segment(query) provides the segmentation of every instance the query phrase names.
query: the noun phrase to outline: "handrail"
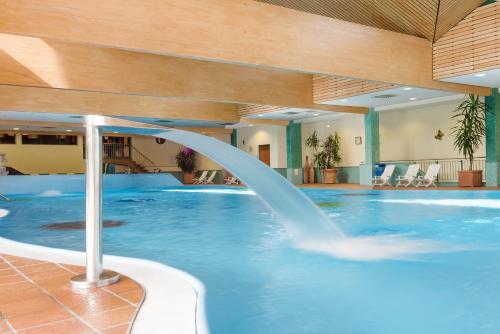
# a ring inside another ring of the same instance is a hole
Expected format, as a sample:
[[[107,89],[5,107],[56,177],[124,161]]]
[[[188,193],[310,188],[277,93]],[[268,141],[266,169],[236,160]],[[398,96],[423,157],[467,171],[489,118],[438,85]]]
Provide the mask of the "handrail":
[[[468,159],[460,158],[450,158],[448,159],[431,159],[409,160],[380,161],[382,163],[392,163],[413,164],[417,163],[420,165],[420,169],[423,173],[431,165],[438,162],[441,166],[438,176],[439,181],[454,182],[458,181],[458,171],[464,170],[468,169],[470,163]],[[474,159],[473,170],[485,170],[486,162],[486,157],[477,157]],[[483,182],[485,179],[485,173],[483,173]]]
[[[152,165],[155,165],[155,163],[149,158],[140,151],[133,145],[131,145],[132,151],[133,149],[134,154],[138,154],[142,159],[148,162]],[[142,160],[141,163],[142,164],[143,164]]]

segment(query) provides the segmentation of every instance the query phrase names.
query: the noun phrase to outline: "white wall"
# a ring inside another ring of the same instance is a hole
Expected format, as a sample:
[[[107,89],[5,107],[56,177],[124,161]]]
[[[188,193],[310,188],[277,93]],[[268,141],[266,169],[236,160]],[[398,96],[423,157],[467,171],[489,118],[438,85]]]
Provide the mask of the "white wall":
[[[307,154],[312,162],[313,150],[305,146],[305,141],[316,129],[319,139],[321,140],[337,131],[341,139],[341,150],[342,160],[339,166],[359,166],[360,163],[364,161],[364,117],[359,115],[354,115],[329,121],[309,122],[311,123],[302,122],[302,159],[305,164],[305,157]],[[360,136],[362,137],[362,145],[355,145],[355,137]]]
[[[133,146],[139,150],[143,154],[153,161],[156,166],[160,166],[162,171],[179,171],[176,164],[175,155],[184,147],[168,140],[163,144],[157,144],[154,138],[146,137],[133,137],[132,142]],[[221,166],[199,153],[197,153],[195,162],[196,170],[218,170],[222,169]],[[230,134],[215,134],[210,136],[212,136],[226,143],[230,144]],[[132,154],[133,159],[139,162],[141,158],[136,154]]]
[[[382,161],[401,160],[439,159],[452,158],[462,158],[459,152],[454,149],[452,131],[455,121],[451,119],[453,112],[461,101],[456,100],[432,105],[418,106],[409,108],[380,112],[379,116],[380,128],[380,157]],[[483,144],[476,153],[477,156],[485,156],[485,148]],[[441,141],[434,138],[439,129],[445,134]]]
[[[262,125],[255,125],[252,127],[246,127],[238,128],[237,133],[237,147],[242,150],[250,154],[258,159],[258,146],[269,144],[270,146],[270,166],[274,168],[287,168],[286,137],[286,126]]]

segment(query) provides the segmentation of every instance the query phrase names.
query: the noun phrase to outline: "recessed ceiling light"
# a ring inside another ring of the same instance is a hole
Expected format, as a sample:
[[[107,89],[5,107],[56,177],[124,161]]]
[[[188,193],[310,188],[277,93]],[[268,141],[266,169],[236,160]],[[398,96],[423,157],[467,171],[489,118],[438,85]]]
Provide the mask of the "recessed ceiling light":
[[[313,116],[319,116],[319,113],[314,113]]]
[[[74,130],[68,129],[67,128],[66,132],[72,132]]]
[[[341,102],[348,102],[348,99],[342,99]]]
[[[258,117],[263,117],[264,115],[263,114],[259,114]]]
[[[14,127],[14,128],[12,129],[16,131],[20,129],[18,127]]]
[[[113,132],[114,134],[118,134],[120,132]]]
[[[249,127],[252,127],[254,125],[252,124],[248,124]]]
[[[412,87],[404,87],[403,90],[410,91],[408,90],[412,90]]]
[[[328,124],[325,126],[328,128],[330,128],[330,125]]]
[[[482,77],[486,76],[486,73],[477,73],[479,74],[474,74],[475,77]]]
[[[408,100],[413,101],[418,99],[416,97],[412,97]]]

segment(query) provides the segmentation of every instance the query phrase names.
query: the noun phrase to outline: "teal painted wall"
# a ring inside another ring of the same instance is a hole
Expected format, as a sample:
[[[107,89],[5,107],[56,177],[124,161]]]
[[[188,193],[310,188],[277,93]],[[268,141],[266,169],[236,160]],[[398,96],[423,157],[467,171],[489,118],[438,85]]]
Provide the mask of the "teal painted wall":
[[[302,168],[302,150],[301,127],[301,123],[290,122],[286,128],[287,154],[287,168]]]
[[[231,134],[231,145],[235,147],[237,147],[237,130],[235,129],[234,128]]]
[[[364,164],[360,166],[359,171],[359,178],[360,184],[365,185],[371,185],[373,176],[374,164],[378,162],[380,158],[380,148],[379,125],[379,115],[374,108],[370,108],[364,119],[365,133],[365,160]]]
[[[500,186],[500,96],[499,89],[497,88],[493,90],[492,95],[485,98],[485,102],[489,111],[486,118],[486,126],[487,130],[486,139],[486,186]]]
[[[286,129],[287,160],[287,179],[294,184],[303,184],[302,158],[302,150],[301,123],[294,123],[292,120],[288,125]]]

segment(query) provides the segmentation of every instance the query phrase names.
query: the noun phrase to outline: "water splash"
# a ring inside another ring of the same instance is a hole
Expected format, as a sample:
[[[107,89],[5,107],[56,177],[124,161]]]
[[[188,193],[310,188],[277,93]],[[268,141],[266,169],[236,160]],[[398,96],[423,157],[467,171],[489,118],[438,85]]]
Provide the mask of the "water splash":
[[[48,190],[43,192],[38,196],[43,197],[54,197],[61,196],[64,194],[61,191],[57,190]]]
[[[430,253],[440,253],[470,250],[472,246],[462,245],[458,246],[432,240],[420,239],[412,239],[399,235],[386,235],[384,236],[356,237],[347,237],[333,241],[324,240],[326,241],[308,240],[296,243],[296,247],[305,250],[328,255],[343,259],[362,261],[377,261],[390,259],[395,260],[406,260],[413,259],[415,256]]]

